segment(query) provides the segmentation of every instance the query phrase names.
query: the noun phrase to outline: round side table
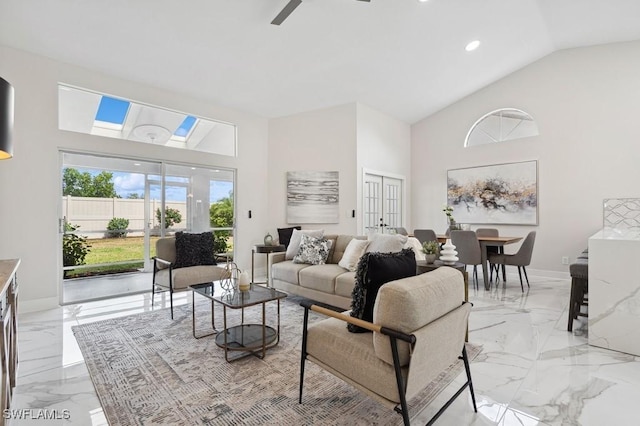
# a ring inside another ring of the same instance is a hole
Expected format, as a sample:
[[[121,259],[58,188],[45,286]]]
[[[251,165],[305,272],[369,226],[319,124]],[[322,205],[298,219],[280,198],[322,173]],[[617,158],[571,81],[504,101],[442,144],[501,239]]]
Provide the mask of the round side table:
[[[282,252],[286,252],[286,248],[283,244],[277,245],[270,245],[258,244],[253,247],[252,252],[251,278],[252,284],[264,284],[268,287],[270,286],[269,275],[269,269],[268,264],[269,260],[269,256],[271,253]],[[266,265],[266,281],[260,282],[255,282],[254,277],[255,261],[254,263],[255,254],[266,254],[267,260]]]

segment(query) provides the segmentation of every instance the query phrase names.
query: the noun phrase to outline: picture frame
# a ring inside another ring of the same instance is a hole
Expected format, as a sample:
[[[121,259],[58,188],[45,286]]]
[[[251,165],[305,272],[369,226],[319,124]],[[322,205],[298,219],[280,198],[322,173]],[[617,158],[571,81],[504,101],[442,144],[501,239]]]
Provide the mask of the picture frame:
[[[538,165],[537,160],[526,161],[447,170],[447,205],[453,208],[452,216],[457,223],[480,224],[538,225]]]
[[[287,176],[287,224],[312,224],[339,223],[339,171],[288,171]]]

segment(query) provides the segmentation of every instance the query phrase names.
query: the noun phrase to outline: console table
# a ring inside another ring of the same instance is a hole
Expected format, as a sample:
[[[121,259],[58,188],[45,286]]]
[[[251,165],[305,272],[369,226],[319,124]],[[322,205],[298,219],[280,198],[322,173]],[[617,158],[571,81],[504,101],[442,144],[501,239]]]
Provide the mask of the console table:
[[[20,263],[20,259],[12,259],[10,260],[0,260],[0,333],[0,360],[2,364],[0,379],[0,412],[2,412],[10,406],[13,388],[15,387],[18,361],[17,340],[17,310],[18,296],[17,298],[18,286],[16,276],[16,272]]]

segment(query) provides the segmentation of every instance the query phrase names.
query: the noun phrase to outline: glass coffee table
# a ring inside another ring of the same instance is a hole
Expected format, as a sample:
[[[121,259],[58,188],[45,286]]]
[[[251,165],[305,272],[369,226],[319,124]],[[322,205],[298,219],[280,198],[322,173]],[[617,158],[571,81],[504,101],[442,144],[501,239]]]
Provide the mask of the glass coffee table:
[[[195,303],[192,303],[192,316],[193,334],[196,339],[216,334],[215,341],[218,346],[224,349],[226,362],[230,362],[248,355],[254,355],[264,359],[267,349],[275,346],[279,343],[280,327],[280,300],[286,298],[287,294],[271,288],[265,288],[251,283],[250,290],[245,292],[235,291],[222,291],[219,281],[209,283],[199,284],[191,286],[192,291],[192,302],[194,302],[196,293],[211,300],[211,315],[213,332],[204,335],[196,336],[195,321]],[[262,319],[261,324],[244,324],[244,309],[256,305],[262,305]],[[277,324],[276,329],[266,324],[266,302],[277,301]],[[232,325],[227,324],[227,309],[241,309],[241,319],[240,324]],[[223,305],[223,329],[219,331],[215,329],[215,318],[214,311],[216,303]],[[229,356],[230,351],[238,353],[234,356]]]

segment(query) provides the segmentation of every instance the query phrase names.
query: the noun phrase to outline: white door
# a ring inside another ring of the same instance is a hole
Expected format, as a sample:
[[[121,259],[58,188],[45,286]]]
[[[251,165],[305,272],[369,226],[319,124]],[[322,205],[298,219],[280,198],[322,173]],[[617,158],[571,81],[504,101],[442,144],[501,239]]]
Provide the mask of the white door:
[[[373,174],[365,173],[363,183],[363,223],[365,235],[376,232],[387,233],[394,232],[395,228],[403,226],[403,213],[402,209],[403,203],[403,180],[398,178]]]

